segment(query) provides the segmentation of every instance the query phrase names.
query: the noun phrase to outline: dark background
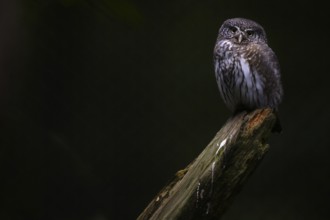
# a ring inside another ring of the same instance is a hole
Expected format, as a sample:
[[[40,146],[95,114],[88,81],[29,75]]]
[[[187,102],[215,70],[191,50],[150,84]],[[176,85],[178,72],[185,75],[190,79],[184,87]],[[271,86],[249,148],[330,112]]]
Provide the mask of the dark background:
[[[221,100],[215,81],[212,57],[212,52],[219,27],[225,19],[233,17],[245,17],[258,21],[266,30],[270,45],[278,56],[281,65],[285,96],[280,111],[284,132],[280,135],[273,135],[270,140],[271,149],[226,214],[223,220],[262,220],[329,219],[330,171],[329,61],[330,17],[327,7],[316,1],[248,1],[244,0],[228,1],[206,1],[188,0],[166,1],[100,0],[0,0],[0,111],[1,115],[0,164],[1,185],[0,192],[0,219],[6,220],[27,219],[86,219],[90,220],[135,219],[153,197],[176,172],[191,162],[204,148],[230,115]]]

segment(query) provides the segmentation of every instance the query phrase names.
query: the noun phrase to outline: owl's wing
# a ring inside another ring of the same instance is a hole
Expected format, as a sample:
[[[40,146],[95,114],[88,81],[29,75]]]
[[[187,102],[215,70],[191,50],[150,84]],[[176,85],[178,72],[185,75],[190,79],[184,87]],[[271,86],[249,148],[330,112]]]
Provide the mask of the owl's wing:
[[[260,74],[264,80],[264,89],[265,94],[268,94],[268,103],[270,107],[276,108],[281,101],[282,100],[283,90],[281,82],[280,68],[279,63],[277,57],[271,48],[266,44],[251,44],[251,50],[255,52],[256,55],[251,57],[251,61],[254,65],[255,70],[256,74]]]

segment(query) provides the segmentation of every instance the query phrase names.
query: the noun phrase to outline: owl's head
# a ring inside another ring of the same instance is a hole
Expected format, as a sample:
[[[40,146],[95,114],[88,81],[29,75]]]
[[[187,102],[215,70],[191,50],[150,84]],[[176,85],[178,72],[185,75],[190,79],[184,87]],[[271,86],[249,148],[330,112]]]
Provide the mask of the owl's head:
[[[262,26],[255,22],[251,20],[242,18],[232,18],[234,19],[229,19],[225,21],[224,22],[220,28],[218,38],[218,40],[222,40],[227,39],[232,41],[235,43],[239,44],[243,44],[251,42],[260,42],[267,43],[267,39],[266,34]]]

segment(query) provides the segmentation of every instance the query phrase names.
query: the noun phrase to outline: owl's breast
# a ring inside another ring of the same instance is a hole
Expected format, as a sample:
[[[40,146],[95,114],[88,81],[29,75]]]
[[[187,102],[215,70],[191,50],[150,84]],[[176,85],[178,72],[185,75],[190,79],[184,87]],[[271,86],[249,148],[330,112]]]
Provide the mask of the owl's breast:
[[[267,100],[264,94],[264,78],[258,71],[260,70],[256,67],[260,64],[261,55],[257,48],[249,48],[250,45],[239,45],[226,41],[219,42],[219,50],[216,49],[217,57],[215,57],[215,62],[217,81],[223,97],[226,101],[227,106],[231,109],[243,108],[246,109],[253,109],[259,106],[264,106]]]
[[[221,59],[222,60],[227,59],[231,59],[233,56],[233,43],[228,40],[223,40],[218,42],[214,49],[214,54],[215,58]]]
[[[228,40],[223,40],[218,42],[214,49],[214,62],[216,69],[220,71],[225,76],[227,76],[233,71],[235,59],[235,49],[233,43]]]

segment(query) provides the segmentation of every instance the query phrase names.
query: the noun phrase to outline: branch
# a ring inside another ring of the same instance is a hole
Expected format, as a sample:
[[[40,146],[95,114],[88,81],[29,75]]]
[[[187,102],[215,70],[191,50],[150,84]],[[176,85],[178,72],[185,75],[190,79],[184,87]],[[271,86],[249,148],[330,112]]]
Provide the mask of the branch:
[[[198,157],[185,169],[177,172],[175,178],[166,186],[165,186],[140,215],[137,220],[183,219],[219,219],[231,203],[234,195],[238,193],[248,176],[252,173],[267,151],[268,151],[269,145],[265,143],[275,122],[275,116],[270,109],[259,109],[249,113],[244,112],[230,118],[210,143]]]

